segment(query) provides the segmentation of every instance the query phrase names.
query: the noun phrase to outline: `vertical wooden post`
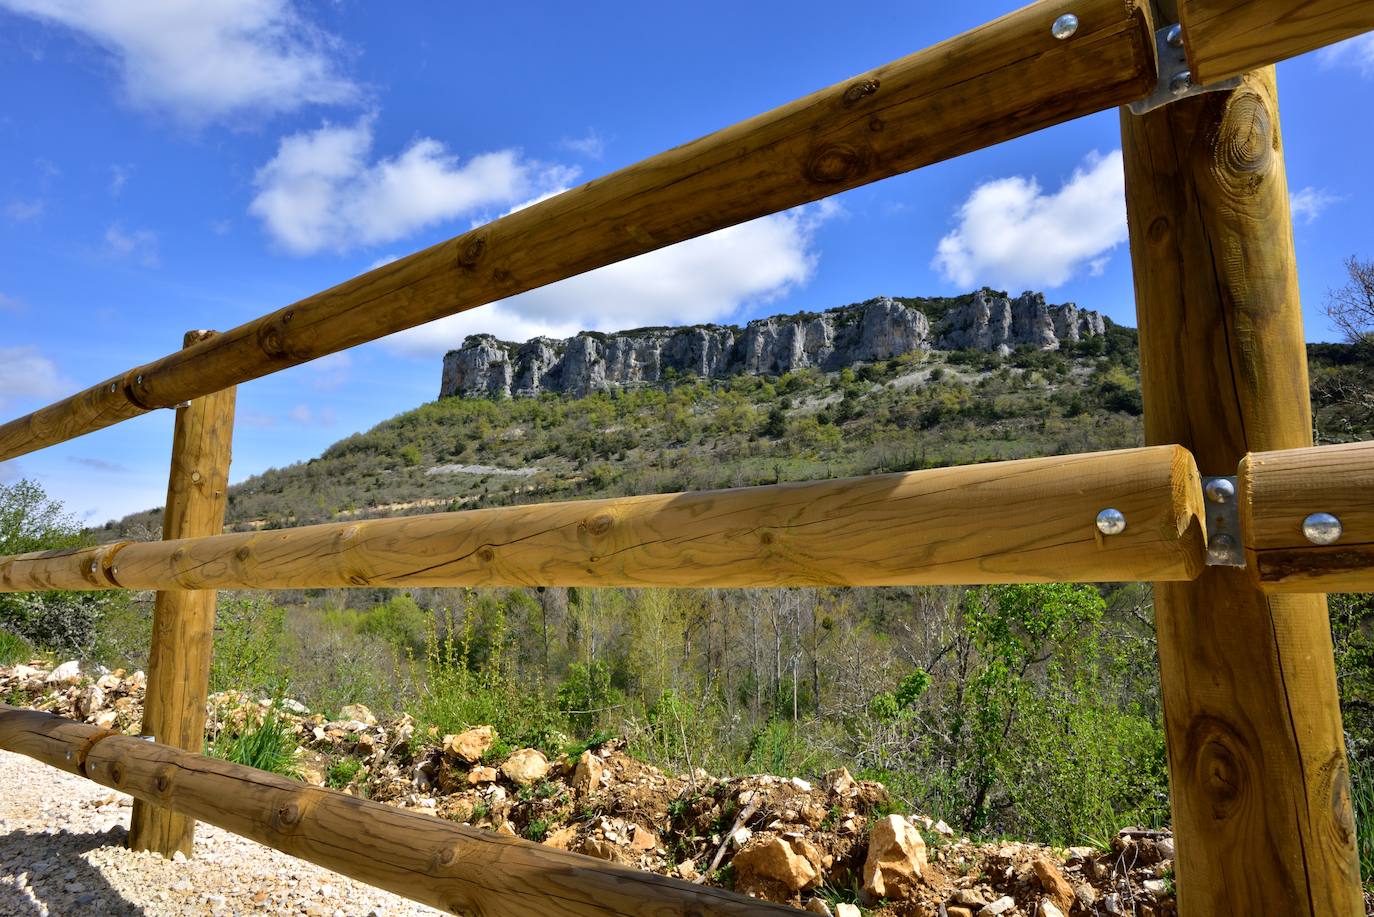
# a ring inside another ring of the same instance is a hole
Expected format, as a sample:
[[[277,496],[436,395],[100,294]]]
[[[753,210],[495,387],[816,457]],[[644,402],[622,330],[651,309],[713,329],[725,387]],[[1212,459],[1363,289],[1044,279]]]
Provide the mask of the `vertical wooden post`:
[[[1181,917],[1245,914],[1327,917],[1362,914],[1346,760],[1325,597],[1319,595],[1263,596],[1248,570],[1210,567],[1194,582],[1155,585],[1156,611],[1177,857],[1176,869]],[[1180,101],[1142,117],[1121,111],[1129,222],[1139,323],[1146,434],[1149,443],[1178,443],[1193,451],[1203,475],[1231,475],[1246,451],[1284,449],[1312,444],[1308,377],[1273,69],[1248,73],[1239,89]]]
[[[200,754],[203,748],[209,673],[217,594],[211,590],[157,592],[142,731],[162,743]],[[163,523],[163,540],[221,534],[226,507],[236,392],[233,387],[198,399],[177,409],[169,483]],[[154,850],[169,858],[179,851],[189,857],[192,853],[194,820],[135,799],[128,845],[133,849]],[[216,332],[194,331],[185,334],[186,347],[213,336]]]

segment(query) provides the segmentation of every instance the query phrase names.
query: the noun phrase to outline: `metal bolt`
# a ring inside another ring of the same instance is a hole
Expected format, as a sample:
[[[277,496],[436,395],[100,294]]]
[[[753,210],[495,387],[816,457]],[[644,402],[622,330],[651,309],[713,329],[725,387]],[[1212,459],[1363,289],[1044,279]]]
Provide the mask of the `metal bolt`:
[[[1192,85],[1192,79],[1190,70],[1182,70],[1177,72],[1170,78],[1169,89],[1172,95],[1179,96],[1188,91]]]
[[[98,571],[98,562],[93,561],[90,566],[90,572],[93,574]]]
[[[1075,34],[1079,25],[1078,17],[1070,13],[1066,13],[1057,18],[1052,25],[1051,33],[1057,40],[1066,40]]]
[[[193,471],[191,475],[191,481],[196,484],[200,483],[202,479],[202,474],[198,471]]]
[[[1304,535],[1311,543],[1319,545],[1329,545],[1335,543],[1341,536],[1343,532],[1343,526],[1338,517],[1329,513],[1319,512],[1307,516],[1302,523],[1302,530]]]
[[[1169,27],[1165,37],[1165,41],[1170,47],[1177,48],[1183,47],[1183,30],[1181,24],[1174,24]]]
[[[111,383],[109,391],[112,393],[116,392],[117,388],[117,384],[115,383]]]
[[[136,376],[136,384],[142,385],[144,377],[141,374]]]
[[[1231,535],[1224,533],[1218,533],[1210,536],[1208,542],[1207,549],[1209,557],[1214,563],[1221,563],[1234,556],[1236,549],[1236,544]]]
[[[1231,481],[1224,478],[1215,478],[1208,481],[1205,488],[1205,494],[1208,500],[1215,503],[1228,503],[1235,495],[1235,486]]]
[[[1099,512],[1096,518],[1097,529],[1106,535],[1114,535],[1122,533],[1126,527],[1125,515],[1115,508],[1106,508]]]
[[[119,568],[116,566],[111,567],[111,575],[117,576],[119,572]]]

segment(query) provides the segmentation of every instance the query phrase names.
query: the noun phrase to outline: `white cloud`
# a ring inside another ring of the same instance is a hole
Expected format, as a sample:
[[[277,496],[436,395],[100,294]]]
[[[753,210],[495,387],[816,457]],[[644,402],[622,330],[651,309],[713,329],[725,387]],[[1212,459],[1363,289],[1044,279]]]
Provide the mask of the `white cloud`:
[[[131,470],[126,466],[102,459],[90,457],[68,456],[68,462],[99,472],[114,474],[128,474]]]
[[[324,392],[336,390],[348,381],[353,363],[352,356],[345,350],[318,359],[307,364],[310,377],[310,385],[313,390]]]
[[[122,192],[132,171],[132,167],[116,164],[110,166],[111,177],[108,189],[111,196],[118,197]]]
[[[590,129],[582,138],[565,138],[559,142],[559,147],[594,160],[601,160],[604,155],[606,144],[605,139],[594,129]]]
[[[309,22],[289,0],[0,0],[0,7],[73,30],[113,54],[126,96],[137,105],[168,111],[187,122],[196,123],[251,113],[291,112],[307,104],[328,104],[353,101],[359,96],[358,86],[340,74],[333,57],[342,49],[338,39]]]
[[[1364,77],[1374,77],[1374,31],[1351,38],[1318,51],[1318,59],[1324,67],[1347,65],[1358,68]]]
[[[1294,221],[1301,220],[1306,224],[1311,224],[1330,206],[1342,200],[1341,196],[1333,194],[1323,189],[1308,186],[1296,191],[1290,192],[1290,208]]]
[[[16,298],[0,292],[0,312],[17,313],[24,310],[24,304]]]
[[[6,408],[14,400],[22,398],[46,399],[58,396],[70,387],[60,376],[54,363],[42,355],[36,347],[30,346],[0,347],[0,408]]]
[[[574,176],[571,170],[524,160],[514,149],[485,153],[461,162],[441,142],[428,138],[417,139],[396,156],[371,161],[373,140],[372,119],[366,116],[351,126],[325,125],[317,130],[295,134],[281,140],[276,156],[258,171],[255,180],[258,192],[249,208],[276,240],[294,254],[309,254],[328,249],[342,252],[360,246],[393,242],[428,226],[491,207],[504,206],[565,184]]]
[[[159,263],[158,240],[156,233],[146,229],[126,231],[120,223],[116,222],[109,227],[105,234],[105,251],[108,256],[118,259],[131,259],[146,267],[156,267]]]
[[[810,280],[818,260],[813,238],[818,226],[842,213],[838,204],[829,200],[781,214],[761,218],[649,253],[395,335],[385,341],[388,349],[425,358],[459,346],[466,335],[485,331],[506,340],[523,340],[536,336],[567,337],[581,330],[613,331],[644,326],[700,323],[733,319],[745,304],[765,303]]]
[[[40,199],[34,200],[13,200],[6,207],[6,214],[14,222],[18,223],[30,221],[42,215],[45,210],[45,203]]]
[[[287,418],[299,426],[312,426],[329,427],[333,426],[336,420],[336,416],[333,410],[328,407],[315,412],[307,404],[298,404],[288,412]]]
[[[1083,268],[1099,275],[1105,267],[1109,252],[1127,239],[1122,153],[1118,150],[1103,156],[1094,151],[1055,194],[1044,193],[1035,177],[1014,176],[990,181],[976,187],[957,211],[958,226],[940,240],[932,265],[946,280],[966,288],[984,284],[1004,289],[1049,288],[1061,286]]]

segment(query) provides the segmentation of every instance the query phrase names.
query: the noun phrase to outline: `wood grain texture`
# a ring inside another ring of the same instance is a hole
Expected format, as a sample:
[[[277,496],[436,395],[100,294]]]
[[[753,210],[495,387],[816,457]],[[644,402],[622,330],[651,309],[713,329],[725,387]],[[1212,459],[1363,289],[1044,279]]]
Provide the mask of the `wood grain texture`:
[[[191,589],[471,586],[664,586],[709,587],[927,584],[1191,579],[1201,570],[1204,539],[1199,477],[1188,452],[1168,446],[824,481],[704,492],[544,504],[231,534],[169,542],[123,544],[108,565],[109,585],[135,589]],[[98,588],[86,574],[91,562],[68,553],[0,558],[0,590],[19,591],[64,582],[78,589]],[[1120,509],[1129,521],[1125,533],[1105,537],[1096,529],[1096,514],[1106,506]]]
[[[1156,585],[1156,620],[1169,757],[1181,917],[1228,914],[1352,915],[1361,904],[1348,779],[1325,596],[1264,596],[1245,569],[1210,567],[1193,582]],[[1130,239],[1134,262],[1147,442],[1176,442],[1193,450],[1203,474],[1232,474],[1245,453],[1311,445],[1307,370],[1273,69],[1246,76],[1241,89],[1180,101],[1140,118],[1123,109],[1122,124]]]
[[[202,749],[217,595],[214,590],[174,590],[157,592],[141,732],[165,744],[197,753]],[[216,535],[223,531],[231,457],[236,391],[233,387],[202,397],[177,410],[162,536],[167,540]],[[128,840],[131,849],[156,851],[169,858],[179,851],[189,858],[193,852],[194,822],[183,815],[135,801]],[[188,332],[185,347],[212,338],[213,332]]]
[[[1179,0],[1178,4],[1191,73],[1204,84],[1210,84],[1332,44],[1374,28],[1374,4],[1367,0]]]
[[[1242,523],[1248,562],[1265,592],[1374,592],[1374,443],[1364,442],[1251,454],[1242,462],[1239,476]],[[1342,521],[1342,536],[1334,545],[1313,546],[1300,531],[1304,519],[1315,511],[1334,514]]]
[[[1155,85],[1154,27],[1136,0],[1043,0],[970,32],[591,182],[380,268],[127,374],[132,410],[167,407],[402,330],[748,220],[783,210],[1143,97]],[[113,413],[76,416],[80,405],[60,402],[44,414],[58,419],[39,425],[27,417],[0,427],[0,462],[121,420]],[[1054,18],[1070,10],[1080,18],[1079,31],[1068,41],[1056,41],[1049,32]]]
[[[0,705],[0,747],[85,776],[98,783],[211,824],[369,884],[452,913],[488,917],[758,917],[801,913],[792,909],[508,837],[461,826],[429,814],[405,810],[301,783],[243,766],[104,731],[47,714]]]

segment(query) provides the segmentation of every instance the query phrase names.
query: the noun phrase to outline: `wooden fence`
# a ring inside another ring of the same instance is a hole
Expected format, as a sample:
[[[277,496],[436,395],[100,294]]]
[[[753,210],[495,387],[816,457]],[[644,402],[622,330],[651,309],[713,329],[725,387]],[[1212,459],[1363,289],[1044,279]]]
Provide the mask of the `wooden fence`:
[[[178,410],[163,540],[0,558],[0,591],[158,589],[145,720],[158,745],[0,705],[0,745],[135,795],[132,846],[189,853],[194,819],[206,820],[306,859],[453,912],[492,914],[768,914],[786,909],[467,829],[200,757],[216,589],[444,585],[796,586],[1071,581],[1154,582],[1182,916],[1254,913],[1319,916],[1362,913],[1349,785],[1324,594],[1328,590],[1374,590],[1374,444],[1312,447],[1306,361],[1272,63],[1374,28],[1374,2],[1355,0],[1043,0],[984,26],[512,214],[223,333],[191,332],[180,350],[0,427],[0,462],[164,407]],[[236,385],[290,366],[703,234],[1111,107],[1121,111],[1148,448],[769,487],[491,509],[222,535]]]

